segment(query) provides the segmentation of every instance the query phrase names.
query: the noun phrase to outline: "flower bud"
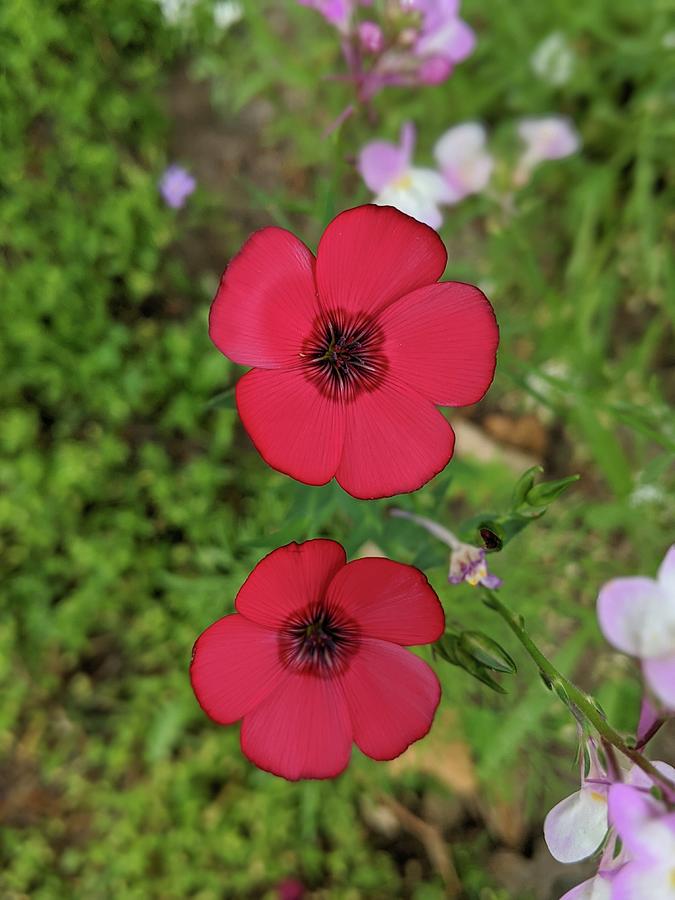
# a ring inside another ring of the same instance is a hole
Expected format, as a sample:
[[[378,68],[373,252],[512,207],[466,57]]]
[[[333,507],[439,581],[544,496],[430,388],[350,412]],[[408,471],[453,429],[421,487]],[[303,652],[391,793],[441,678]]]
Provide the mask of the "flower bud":
[[[481,664],[495,671],[511,674],[517,672],[515,663],[508,653],[495,641],[483,633],[475,631],[465,631],[460,636],[460,644],[462,648]]]
[[[382,31],[379,25],[371,21],[362,21],[358,27],[358,34],[361,47],[366,52],[375,54],[382,51],[384,44],[384,40]]]
[[[555,500],[573,483],[579,480],[580,476],[577,474],[561,479],[548,482],[544,482],[531,488],[527,495],[527,502],[530,506],[537,507],[548,506]]]
[[[536,474],[540,474],[544,471],[542,466],[536,465],[525,471],[516,483],[513,492],[513,507],[517,508],[525,502],[529,491],[533,487]]]

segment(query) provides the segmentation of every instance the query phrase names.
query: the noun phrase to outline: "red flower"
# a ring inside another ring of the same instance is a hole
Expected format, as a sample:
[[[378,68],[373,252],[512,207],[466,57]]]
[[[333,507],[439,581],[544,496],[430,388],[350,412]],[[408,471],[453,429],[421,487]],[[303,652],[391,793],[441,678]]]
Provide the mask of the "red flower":
[[[307,484],[324,484],[334,476],[342,487],[356,498],[368,499],[416,490],[444,468],[453,454],[454,433],[435,405],[462,406],[477,402],[486,393],[494,374],[498,329],[490,303],[476,287],[458,282],[437,283],[448,259],[443,243],[432,229],[390,207],[366,205],[341,213],[328,226],[319,244],[316,260],[304,244],[288,231],[273,226],[254,233],[225,271],[210,313],[210,339],[233,362],[255,367],[238,382],[236,396],[240,416],[254,444],[269,465]]]
[[[335,777],[348,765],[353,740],[364,754],[378,760],[393,759],[429,731],[440,696],[440,685],[429,665],[403,647],[432,642],[444,632],[444,613],[435,593],[419,569],[385,559],[368,557],[347,563],[343,546],[330,540],[318,539],[277,548],[258,563],[236,596],[236,613],[220,619],[204,631],[195,644],[190,672],[195,697],[208,715],[218,723],[231,724],[242,718],[241,745],[244,754],[258,767],[291,780]]]

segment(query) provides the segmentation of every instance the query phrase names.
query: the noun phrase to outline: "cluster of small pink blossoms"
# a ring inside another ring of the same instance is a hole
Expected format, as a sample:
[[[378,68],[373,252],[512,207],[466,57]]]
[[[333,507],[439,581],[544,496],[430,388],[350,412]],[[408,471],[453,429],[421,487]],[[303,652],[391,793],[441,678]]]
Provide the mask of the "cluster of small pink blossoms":
[[[472,53],[476,41],[474,32],[459,16],[459,0],[387,0],[376,7],[372,0],[298,0],[299,4],[315,9],[339,32],[343,53],[349,72],[348,79],[354,83],[359,101],[368,101],[385,86],[434,85],[444,82],[456,66]]]
[[[597,874],[565,894],[561,900],[675,900],[675,790],[652,779],[635,765],[623,772],[613,759],[601,755],[594,739],[586,738],[582,756],[581,789],[559,803],[547,815],[544,828],[545,839],[553,856],[561,862],[570,863],[584,859],[601,850]],[[604,585],[598,596],[598,615],[601,629],[611,644],[639,659],[647,685],[636,736],[636,748],[641,750],[668,717],[675,713],[675,548],[674,544],[666,554],[656,578],[634,577],[616,579]],[[675,769],[663,762],[654,762],[654,768],[675,786]]]
[[[359,154],[358,169],[366,185],[375,195],[373,202],[379,205],[390,205],[438,230],[443,221],[441,206],[456,204],[470,195],[487,191],[495,166],[495,159],[488,149],[486,129],[478,122],[464,123],[449,129],[435,143],[433,153],[437,168],[422,167],[414,165],[415,129],[409,121],[402,128],[398,144],[377,140],[366,144]],[[580,139],[573,125],[564,117],[525,118],[518,123],[518,134],[523,146],[510,179],[513,187],[522,187],[529,179],[535,167],[548,160],[561,159],[574,153],[580,148]]]

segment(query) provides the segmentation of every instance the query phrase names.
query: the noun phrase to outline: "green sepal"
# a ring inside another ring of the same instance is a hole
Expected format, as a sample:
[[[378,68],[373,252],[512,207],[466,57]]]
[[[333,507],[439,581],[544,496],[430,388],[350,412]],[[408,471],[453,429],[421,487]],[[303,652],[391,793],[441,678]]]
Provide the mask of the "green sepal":
[[[565,492],[569,486],[580,479],[580,475],[576,474],[560,479],[541,483],[532,487],[528,492],[526,496],[526,502],[531,509],[538,515],[543,514],[547,507]]]
[[[520,477],[514,486],[512,502],[512,508],[515,509],[526,502],[527,495],[534,485],[535,478],[537,474],[543,474],[543,467],[539,465],[535,465],[524,472]]]
[[[454,633],[446,632],[433,646],[433,650],[450,664],[459,667],[496,692],[503,694],[507,693],[502,686],[491,677],[487,667],[482,664],[463,648],[461,641],[461,637]]]
[[[460,646],[480,664],[495,671],[510,674],[515,674],[517,670],[516,664],[506,650],[490,637],[478,631],[463,631],[459,638]]]

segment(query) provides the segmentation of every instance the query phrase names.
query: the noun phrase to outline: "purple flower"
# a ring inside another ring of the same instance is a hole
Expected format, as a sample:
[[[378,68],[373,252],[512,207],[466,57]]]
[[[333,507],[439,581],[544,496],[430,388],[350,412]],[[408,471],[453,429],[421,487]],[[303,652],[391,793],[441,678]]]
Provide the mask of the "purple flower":
[[[448,529],[434,521],[414,514],[401,509],[391,509],[390,514],[395,517],[405,518],[419,525],[451,548],[448,582],[455,585],[465,581],[473,586],[479,584],[492,589],[499,587],[503,581],[488,571],[485,550],[462,542]]]
[[[488,571],[485,551],[472,545],[459,542],[451,551],[450,560],[450,566],[448,578],[449,583],[454,584],[465,582],[473,586],[480,584],[491,589],[499,587],[502,583],[501,579]]]
[[[643,673],[647,684],[658,700],[668,709],[675,711],[675,543],[667,552],[655,579],[640,576],[614,579],[603,586],[598,596],[597,609],[600,627],[607,640],[618,649],[641,660]]]
[[[175,164],[168,167],[164,173],[160,182],[159,187],[160,192],[166,204],[170,207],[176,209],[181,208],[184,204],[186,200],[194,191],[196,187],[196,181],[185,169]]]

